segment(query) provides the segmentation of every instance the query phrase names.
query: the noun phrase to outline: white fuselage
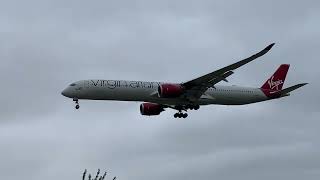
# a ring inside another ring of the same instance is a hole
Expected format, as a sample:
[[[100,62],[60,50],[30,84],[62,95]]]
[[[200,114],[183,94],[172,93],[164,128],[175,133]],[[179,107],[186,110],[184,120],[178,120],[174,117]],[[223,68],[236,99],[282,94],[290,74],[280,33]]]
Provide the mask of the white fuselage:
[[[191,103],[188,99],[182,97],[176,98],[160,98],[157,93],[158,86],[163,83],[157,82],[129,81],[116,80],[81,80],[73,83],[65,89],[62,93],[65,96],[72,98],[82,99],[101,100],[131,101],[148,102],[171,105],[183,105]],[[215,104],[228,105],[239,105],[253,103],[268,100],[270,99],[258,88],[253,88],[234,86],[219,86],[217,85],[213,88],[209,88],[195,103],[201,105]]]

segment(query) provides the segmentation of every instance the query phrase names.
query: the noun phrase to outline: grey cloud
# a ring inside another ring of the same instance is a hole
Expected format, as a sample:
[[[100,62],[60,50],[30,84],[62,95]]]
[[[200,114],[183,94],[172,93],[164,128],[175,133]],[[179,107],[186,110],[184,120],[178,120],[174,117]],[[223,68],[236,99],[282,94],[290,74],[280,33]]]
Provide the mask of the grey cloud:
[[[98,168],[106,168],[121,179],[300,179],[319,179],[319,144],[318,140],[319,94],[318,48],[319,44],[319,3],[315,1],[217,1],[108,1],[42,1],[34,0],[25,2],[17,1],[4,1],[0,8],[0,60],[0,79],[2,83],[0,113],[0,159],[1,179],[19,179],[27,177],[33,179],[79,179],[84,168],[94,171]],[[110,79],[149,80],[179,82],[188,80],[251,55],[273,42],[277,44],[268,54],[256,61],[236,71],[235,75],[229,78],[231,84],[254,86],[260,86],[280,63],[290,63],[291,67],[286,82],[286,86],[308,81],[309,85],[295,92],[289,97],[278,100],[245,106],[236,107],[220,106],[206,106],[195,112],[191,112],[187,120],[176,120],[172,118],[173,110],[169,110],[156,117],[144,117],[139,114],[139,103],[82,101],[80,111],[74,110],[72,101],[61,96],[60,92],[67,84],[80,79],[101,78]]]

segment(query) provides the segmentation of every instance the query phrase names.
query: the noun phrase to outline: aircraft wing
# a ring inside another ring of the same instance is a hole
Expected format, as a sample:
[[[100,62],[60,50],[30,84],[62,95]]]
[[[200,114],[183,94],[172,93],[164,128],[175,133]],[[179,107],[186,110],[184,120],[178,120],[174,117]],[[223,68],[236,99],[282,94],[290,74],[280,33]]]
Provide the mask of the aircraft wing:
[[[191,98],[191,99],[195,100],[201,97],[201,96],[209,87],[213,87],[216,84],[221,81],[227,81],[226,78],[234,73],[232,71],[262,56],[268,52],[274,45],[274,43],[270,44],[266,48],[259,52],[247,58],[235,63],[220,69],[187,82],[181,84],[185,87],[187,91],[187,97]]]

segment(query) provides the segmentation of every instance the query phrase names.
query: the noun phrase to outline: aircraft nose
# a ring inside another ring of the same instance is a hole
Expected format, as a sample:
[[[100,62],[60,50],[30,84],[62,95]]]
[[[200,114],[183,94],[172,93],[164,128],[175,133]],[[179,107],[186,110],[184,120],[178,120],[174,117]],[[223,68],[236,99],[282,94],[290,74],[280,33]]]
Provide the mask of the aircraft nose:
[[[66,91],[65,93],[66,90],[65,89],[60,93],[64,96],[66,96]]]
[[[61,93],[62,95],[66,97],[70,97],[70,93],[68,93],[68,88],[64,89]]]

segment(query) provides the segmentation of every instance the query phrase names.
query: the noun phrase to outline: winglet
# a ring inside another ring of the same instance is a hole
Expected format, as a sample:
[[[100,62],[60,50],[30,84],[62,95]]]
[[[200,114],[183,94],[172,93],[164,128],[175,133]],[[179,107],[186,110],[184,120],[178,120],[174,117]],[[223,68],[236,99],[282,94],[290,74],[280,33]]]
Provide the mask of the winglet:
[[[241,65],[237,67],[237,68],[257,58],[262,56],[271,50],[271,48],[276,44],[274,43],[273,43],[269,45],[265,48],[259,52],[255,54],[250,57],[239,62],[237,62],[241,64]]]
[[[275,44],[276,43],[273,43],[269,45],[263,50],[269,51]]]

